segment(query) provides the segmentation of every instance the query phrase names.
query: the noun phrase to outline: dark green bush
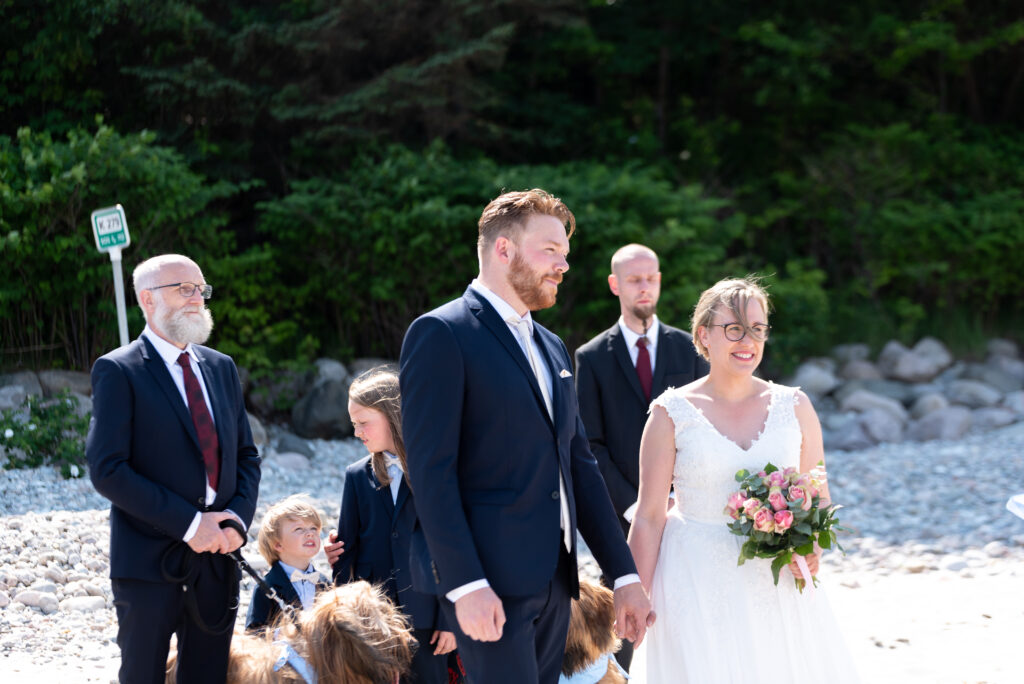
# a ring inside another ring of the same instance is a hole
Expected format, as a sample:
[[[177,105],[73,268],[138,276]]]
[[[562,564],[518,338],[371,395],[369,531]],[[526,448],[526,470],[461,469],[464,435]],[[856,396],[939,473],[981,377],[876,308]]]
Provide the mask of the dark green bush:
[[[0,444],[6,456],[5,469],[31,468],[46,465],[55,465],[66,479],[84,477],[87,471],[84,444],[90,417],[78,413],[78,399],[65,390],[48,399],[29,395],[19,409],[8,409],[0,412]]]

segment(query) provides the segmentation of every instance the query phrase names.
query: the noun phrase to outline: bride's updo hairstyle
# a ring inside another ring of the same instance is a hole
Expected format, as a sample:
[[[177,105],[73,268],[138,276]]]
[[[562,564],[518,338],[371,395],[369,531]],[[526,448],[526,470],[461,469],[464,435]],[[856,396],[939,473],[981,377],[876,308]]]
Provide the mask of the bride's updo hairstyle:
[[[709,352],[700,340],[697,332],[700,327],[708,328],[712,323],[716,313],[728,311],[734,315],[736,320],[745,326],[749,325],[746,316],[747,303],[752,298],[759,302],[766,314],[770,313],[770,303],[766,290],[759,284],[760,277],[750,275],[744,278],[735,278],[723,279],[702,293],[695,307],[691,322],[691,332],[695,349],[705,360],[709,360]]]

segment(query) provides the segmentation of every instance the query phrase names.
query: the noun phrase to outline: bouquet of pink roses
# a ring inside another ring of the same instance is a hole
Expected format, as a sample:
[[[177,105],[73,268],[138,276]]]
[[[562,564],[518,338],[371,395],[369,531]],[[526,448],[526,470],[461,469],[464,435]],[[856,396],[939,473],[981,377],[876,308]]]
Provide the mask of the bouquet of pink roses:
[[[805,578],[796,578],[797,585],[802,591],[805,579],[813,580],[802,561],[802,557],[813,553],[815,544],[824,549],[830,549],[833,545],[842,550],[836,539],[836,530],[845,529],[837,525],[835,513],[841,506],[835,505],[823,506],[819,494],[826,482],[823,468],[815,468],[809,473],[800,473],[791,467],[781,471],[769,462],[762,471],[752,474],[745,469],[737,472],[735,478],[740,484],[740,490],[730,495],[724,512],[733,519],[728,525],[732,533],[747,538],[741,549],[738,566],[753,558],[772,558],[771,568],[775,584],[778,584],[781,569],[797,558]]]

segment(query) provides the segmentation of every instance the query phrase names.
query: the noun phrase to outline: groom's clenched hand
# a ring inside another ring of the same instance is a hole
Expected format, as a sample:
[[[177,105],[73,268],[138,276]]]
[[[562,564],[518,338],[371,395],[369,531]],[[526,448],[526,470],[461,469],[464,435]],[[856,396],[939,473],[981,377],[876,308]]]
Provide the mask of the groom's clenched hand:
[[[648,597],[639,581],[622,586],[614,591],[614,599],[616,619],[615,628],[617,636],[633,642],[635,646],[639,646],[645,635],[647,628],[654,624],[656,616],[652,610]]]
[[[496,641],[501,638],[504,624],[506,619],[501,601],[490,587],[484,587],[471,592],[455,601],[456,616],[460,627],[465,634],[474,640],[483,641]]]

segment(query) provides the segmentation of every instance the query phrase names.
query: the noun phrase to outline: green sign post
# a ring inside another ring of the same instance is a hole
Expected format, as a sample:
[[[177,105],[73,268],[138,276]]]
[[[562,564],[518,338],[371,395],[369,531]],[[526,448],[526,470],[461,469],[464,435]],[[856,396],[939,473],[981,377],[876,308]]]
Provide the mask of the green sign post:
[[[114,206],[98,209],[91,213],[91,222],[98,251],[109,253],[113,270],[120,342],[121,346],[128,345],[128,339],[124,287],[121,263],[121,249],[130,246],[130,237],[123,207],[119,204]]]

